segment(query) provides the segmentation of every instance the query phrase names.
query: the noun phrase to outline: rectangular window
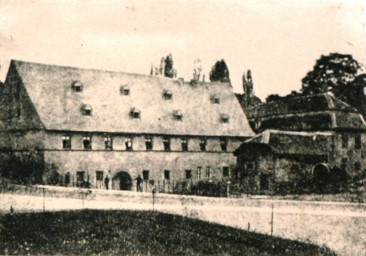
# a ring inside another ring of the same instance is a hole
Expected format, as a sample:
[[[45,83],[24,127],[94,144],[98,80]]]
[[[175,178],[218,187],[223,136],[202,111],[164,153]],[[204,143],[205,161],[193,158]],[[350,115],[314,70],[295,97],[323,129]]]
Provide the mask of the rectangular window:
[[[99,181],[103,181],[103,171],[96,171],[96,180]]]
[[[188,139],[184,138],[181,139],[182,151],[188,151]]]
[[[223,175],[224,177],[228,177],[230,175],[229,172],[229,167],[225,166],[224,166],[222,170],[223,170]]]
[[[343,133],[342,136],[342,146],[343,148],[347,148],[348,146],[348,135]]]
[[[164,170],[164,179],[166,180],[170,180],[170,171],[168,170]]]
[[[344,169],[344,172],[347,168],[347,158],[342,158],[342,160],[341,167],[343,171]]]
[[[360,149],[361,147],[361,134],[356,134],[355,137],[355,147],[356,149]]]
[[[191,179],[192,177],[192,171],[190,170],[185,170],[186,178],[187,179]]]
[[[166,151],[170,151],[171,150],[170,143],[170,138],[163,138],[164,150]]]
[[[201,178],[202,176],[202,167],[197,167],[197,178]]]
[[[62,141],[63,149],[71,149],[71,140],[70,136],[64,135],[66,136],[62,136]]]
[[[83,182],[85,178],[85,172],[83,171],[77,171],[76,176],[77,176],[77,180],[78,184],[79,182]]]
[[[214,97],[214,103],[216,104],[220,104],[220,98],[218,97]]]
[[[149,170],[143,170],[143,180],[146,180],[144,181],[149,180]]]
[[[354,163],[355,169],[355,171],[360,171],[361,169],[361,163],[360,162],[356,162]]]
[[[128,151],[132,151],[133,150],[132,145],[132,138],[126,138],[125,140],[126,150]]]
[[[70,172],[67,172],[65,175],[65,184],[70,184]]]
[[[206,147],[207,141],[206,139],[200,139],[200,150],[202,151],[206,151]]]
[[[227,151],[227,139],[225,138],[221,138],[220,140],[221,150],[225,152]]]
[[[85,150],[91,150],[92,148],[91,138],[90,136],[87,136],[83,137],[83,145]]]
[[[147,150],[152,150],[153,146],[152,142],[152,138],[150,137],[149,137],[145,138],[146,151]]]
[[[211,170],[209,166],[207,166],[206,169],[206,178],[210,178],[211,176]]]
[[[104,139],[105,147],[106,150],[112,150],[113,148],[113,143],[111,142],[113,142],[111,137],[110,136],[106,136]]]

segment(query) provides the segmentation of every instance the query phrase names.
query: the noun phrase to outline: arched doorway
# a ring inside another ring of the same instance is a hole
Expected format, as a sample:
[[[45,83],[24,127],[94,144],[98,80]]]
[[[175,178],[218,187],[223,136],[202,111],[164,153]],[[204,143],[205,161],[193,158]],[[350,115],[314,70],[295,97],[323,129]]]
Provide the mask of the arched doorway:
[[[132,181],[131,177],[128,173],[124,171],[119,171],[113,178],[113,187],[114,189],[125,190],[131,190],[132,186]]]
[[[330,183],[330,171],[327,165],[325,164],[320,163],[320,164],[315,165],[313,169],[313,175],[315,188],[317,191],[318,192],[323,192],[329,187]]]

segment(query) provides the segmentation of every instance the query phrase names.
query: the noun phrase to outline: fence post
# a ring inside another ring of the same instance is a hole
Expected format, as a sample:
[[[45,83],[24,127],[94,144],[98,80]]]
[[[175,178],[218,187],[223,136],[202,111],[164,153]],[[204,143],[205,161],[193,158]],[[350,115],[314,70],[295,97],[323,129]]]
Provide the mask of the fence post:
[[[45,212],[45,188],[42,188],[43,192],[43,212]]]
[[[272,202],[271,213],[271,236],[273,235],[273,231],[274,221],[273,223],[274,219],[274,206]]]

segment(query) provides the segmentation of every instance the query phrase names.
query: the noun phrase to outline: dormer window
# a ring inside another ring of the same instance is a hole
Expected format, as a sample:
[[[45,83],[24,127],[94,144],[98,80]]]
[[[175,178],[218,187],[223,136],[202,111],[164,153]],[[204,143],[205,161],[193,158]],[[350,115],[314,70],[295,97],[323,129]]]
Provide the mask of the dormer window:
[[[163,95],[165,100],[171,100],[173,96],[173,93],[169,90],[164,90]]]
[[[141,113],[140,110],[139,110],[136,108],[132,108],[130,112],[130,116],[135,119],[139,119],[141,117]]]
[[[73,85],[71,86],[74,91],[77,92],[82,92],[83,88],[83,84],[82,86],[81,82],[77,81],[75,81],[71,84]]]
[[[91,116],[92,114],[92,110],[93,110],[91,106],[86,104],[83,104],[81,108],[82,114],[87,116]]]
[[[126,85],[124,85],[120,87],[120,91],[122,95],[126,96],[130,95],[130,88]]]
[[[182,112],[178,110],[174,110],[173,112],[173,116],[174,120],[181,121],[182,121],[183,116]]]
[[[227,114],[221,114],[221,122],[224,123],[228,123],[229,121],[229,115]]]
[[[220,97],[217,95],[212,95],[212,96],[211,100],[213,104],[220,104]]]

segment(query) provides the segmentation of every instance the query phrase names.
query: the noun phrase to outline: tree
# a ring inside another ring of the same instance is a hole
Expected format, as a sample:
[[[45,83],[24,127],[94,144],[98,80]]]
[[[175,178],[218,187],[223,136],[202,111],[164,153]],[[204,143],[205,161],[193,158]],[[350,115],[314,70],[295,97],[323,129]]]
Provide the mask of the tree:
[[[173,78],[175,75],[175,71],[173,67],[173,58],[171,52],[165,59],[164,76],[167,77]]]
[[[222,59],[221,61],[217,61],[213,67],[210,73],[210,77],[209,77],[211,82],[217,82],[215,81],[224,82],[230,82],[229,73],[229,71],[226,64],[224,60]]]
[[[267,96],[266,101],[267,103],[270,102],[276,101],[282,99],[282,97],[277,94],[271,94]]]
[[[311,94],[321,93],[330,91],[334,93],[335,96],[340,98],[346,100],[343,92],[349,87],[351,83],[354,79],[357,73],[361,68],[360,64],[354,59],[353,59],[352,55],[335,53],[330,54],[325,56],[323,55],[317,60],[315,65],[312,71],[308,72],[306,76],[302,80],[302,93],[306,95]]]
[[[198,81],[199,81],[201,74],[202,70],[202,66],[201,61],[198,57],[198,59],[195,59],[194,62],[193,79],[193,80]]]

